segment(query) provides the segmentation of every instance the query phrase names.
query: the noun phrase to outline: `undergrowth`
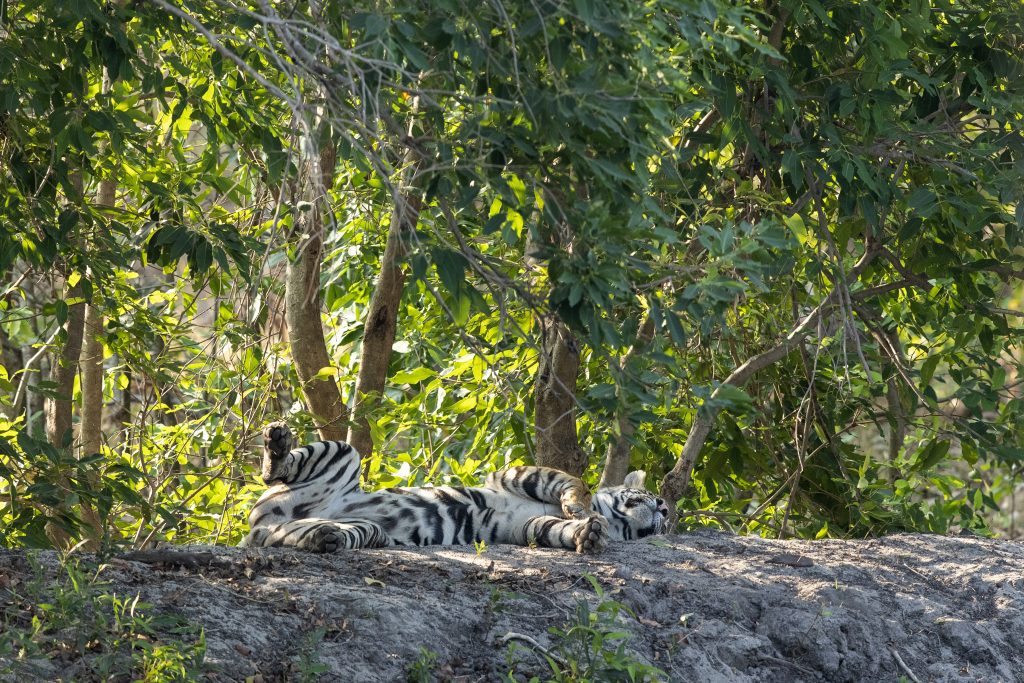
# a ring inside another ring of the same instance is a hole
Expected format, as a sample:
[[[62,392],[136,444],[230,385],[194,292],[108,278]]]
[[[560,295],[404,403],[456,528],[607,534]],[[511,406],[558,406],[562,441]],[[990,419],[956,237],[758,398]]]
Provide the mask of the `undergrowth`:
[[[581,600],[577,603],[574,617],[562,626],[547,629],[552,638],[552,645],[547,648],[537,645],[527,648],[541,658],[551,670],[550,678],[533,677],[530,683],[594,683],[610,681],[649,682],[668,680],[666,672],[639,659],[627,646],[632,634],[622,626],[622,616],[636,619],[636,615],[624,604],[606,597],[604,590],[593,576],[585,575],[593,588],[598,602],[593,608],[587,600]],[[516,649],[522,649],[520,645],[510,644],[509,658],[511,663]],[[510,673],[507,680],[514,681]]]
[[[206,646],[203,630],[173,617],[148,614],[153,606],[140,601],[139,596],[116,595],[101,577],[105,565],[92,566],[73,558],[63,558],[57,578],[50,583],[46,569],[30,555],[31,577],[23,581],[17,574],[1,576],[0,589],[0,677],[24,676],[34,680],[66,680],[141,681],[156,683],[194,680],[202,675]]]

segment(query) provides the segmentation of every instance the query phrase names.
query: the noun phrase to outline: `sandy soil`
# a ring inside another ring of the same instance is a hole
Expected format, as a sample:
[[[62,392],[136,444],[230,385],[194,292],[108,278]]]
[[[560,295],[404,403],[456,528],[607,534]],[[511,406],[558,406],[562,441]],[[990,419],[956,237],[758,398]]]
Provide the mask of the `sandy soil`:
[[[539,649],[565,653],[549,629],[574,622],[580,603],[618,602],[630,608],[618,614],[618,627],[630,637],[606,643],[611,650],[623,645],[622,657],[655,666],[671,681],[811,682],[906,681],[1024,683],[1024,543],[957,537],[902,535],[863,541],[776,541],[703,532],[618,544],[597,557],[552,550],[493,545],[479,554],[473,547],[370,550],[321,557],[288,551],[189,547],[168,550],[197,553],[200,563],[190,567],[152,557],[109,560],[103,574],[118,595],[141,595],[153,614],[173,614],[203,628],[207,645],[207,680],[256,682],[320,677],[326,681],[402,681],[411,677],[438,681],[547,680],[552,674]],[[53,553],[39,553],[34,569],[22,552],[0,550],[0,609],[17,609],[16,588],[40,573],[50,581],[59,568]],[[89,660],[66,655],[27,663],[0,659],[17,680],[87,680]],[[536,647],[517,637],[502,641],[510,632],[534,639]],[[594,578],[604,595],[599,597],[587,575]]]

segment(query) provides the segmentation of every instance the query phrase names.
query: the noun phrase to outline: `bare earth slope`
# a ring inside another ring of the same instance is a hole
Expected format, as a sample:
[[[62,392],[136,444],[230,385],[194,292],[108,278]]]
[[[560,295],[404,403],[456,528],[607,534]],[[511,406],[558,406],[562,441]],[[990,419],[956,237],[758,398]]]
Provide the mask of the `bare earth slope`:
[[[615,545],[597,557],[583,557],[564,551],[496,546],[478,554],[472,547],[358,551],[328,557],[276,551],[189,547],[173,551],[214,552],[215,563],[193,568],[115,559],[104,572],[118,594],[141,595],[155,613],[176,613],[204,627],[210,680],[294,680],[311,662],[326,666],[322,681],[405,681],[413,661],[438,680],[485,681],[550,675],[550,668],[525,645],[512,648],[497,641],[510,632],[529,636],[545,647],[558,646],[548,627],[570,623],[581,600],[595,606],[600,601],[585,573],[595,577],[605,596],[629,607],[637,618],[620,613],[621,627],[633,634],[626,646],[632,658],[658,667],[673,681],[949,681],[1024,682],[1024,543],[956,537],[901,535],[866,541],[776,541],[704,532]],[[4,601],[4,585],[26,580],[32,570],[22,553],[0,550],[0,607]],[[75,680],[75,663],[36,662],[39,678]],[[53,554],[39,554],[45,574],[57,571]],[[421,647],[437,654],[423,657]]]

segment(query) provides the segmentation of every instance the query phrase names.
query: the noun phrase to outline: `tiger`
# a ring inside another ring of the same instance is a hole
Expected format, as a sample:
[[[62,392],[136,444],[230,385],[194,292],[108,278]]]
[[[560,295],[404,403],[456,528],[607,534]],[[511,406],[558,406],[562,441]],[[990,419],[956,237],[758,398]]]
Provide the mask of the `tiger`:
[[[263,430],[264,444],[261,478],[268,487],[252,507],[249,517],[250,531],[240,545],[251,547],[289,547],[317,553],[332,553],[350,549],[407,546],[479,544],[509,544],[567,549],[582,553],[600,553],[611,540],[624,541],[663,533],[669,510],[664,501],[643,489],[645,474],[641,469],[627,475],[624,485],[599,489],[593,495],[581,479],[549,467],[517,466],[490,474],[482,487],[398,487],[366,492],[360,488],[360,455],[344,441],[320,441],[293,449],[291,431],[284,422],[273,422]]]

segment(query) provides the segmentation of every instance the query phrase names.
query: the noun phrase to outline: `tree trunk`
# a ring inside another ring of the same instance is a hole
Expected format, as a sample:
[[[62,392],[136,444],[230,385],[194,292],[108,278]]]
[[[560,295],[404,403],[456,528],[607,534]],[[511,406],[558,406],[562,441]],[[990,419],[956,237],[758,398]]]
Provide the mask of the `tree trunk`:
[[[72,416],[74,383],[82,347],[85,317],[85,303],[80,301],[68,306],[68,315],[65,325],[66,337],[52,364],[50,379],[54,384],[55,398],[47,398],[44,402],[46,436],[50,444],[59,451],[66,451],[71,448],[72,436]],[[68,548],[72,537],[61,525],[51,522],[46,525],[46,534],[56,548]],[[82,298],[81,282],[77,282],[66,290],[64,301]],[[70,483],[66,475],[59,474],[58,485],[70,494]],[[63,504],[55,513],[68,512]]]
[[[80,431],[81,457],[87,457],[100,452],[102,442],[104,357],[102,337],[103,329],[103,318],[96,301],[97,293],[94,287],[92,302],[85,309],[82,348],[80,360],[81,373],[80,377],[82,400],[80,419]],[[97,551],[103,534],[102,520],[91,504],[83,501],[81,505],[81,516],[89,541],[84,548],[90,551]],[[97,204],[102,207],[114,207],[116,185],[112,180],[106,179],[100,182]],[[95,487],[98,482],[90,482]]]
[[[103,392],[103,343],[100,337],[103,330],[103,320],[98,308],[94,303],[87,306],[84,317],[84,337],[80,361],[81,369],[80,380],[81,384],[82,404],[80,416],[80,427],[81,457],[87,457],[100,452],[102,444]],[[84,548],[92,553],[98,550],[103,534],[103,524],[98,512],[90,503],[83,500],[80,507],[83,531],[89,539]],[[93,487],[97,486],[99,482],[91,481]]]
[[[98,453],[102,443],[101,423],[103,411],[103,343],[99,337],[104,329],[102,315],[94,304],[89,304],[86,309],[84,323],[84,336],[81,359],[81,383],[82,403],[80,427],[81,451],[83,457]]]
[[[536,465],[555,468],[580,477],[588,466],[587,456],[579,446],[576,428],[576,387],[580,361],[578,343],[566,326],[554,317],[541,318],[541,349],[535,391],[535,401]]]
[[[80,430],[81,452],[83,457],[99,452],[102,441],[103,395],[103,344],[101,338],[103,331],[103,319],[96,302],[97,295],[94,289],[93,302],[88,305],[85,314],[83,347],[80,361],[82,402]],[[98,201],[100,207],[110,207],[114,205],[116,186],[112,180],[107,179],[100,182]]]
[[[131,422],[132,382],[131,368],[123,367],[122,371],[128,381],[124,389],[115,388],[112,403],[104,412],[103,429],[107,434],[107,443],[113,448],[122,443],[125,437],[126,423]],[[121,362],[116,354],[112,357],[111,364],[116,367],[121,367]]]
[[[417,181],[416,166],[411,164],[412,156],[406,155],[407,171],[403,171],[403,180],[394,191],[394,205],[378,280],[373,292],[365,321],[358,376],[355,392],[354,422],[349,428],[347,440],[367,463],[373,450],[373,441],[367,416],[379,402],[379,397],[384,388],[397,327],[397,315],[404,285],[405,238],[415,230],[420,210],[420,198],[412,193]]]
[[[320,154],[320,174],[311,173],[307,181],[312,200],[307,213],[296,217],[295,232],[301,239],[295,258],[289,262],[286,273],[286,320],[293,359],[309,411],[316,417],[321,438],[329,440],[340,440],[344,438],[348,413],[337,384],[330,376],[318,376],[321,370],[331,366],[321,320],[320,276],[323,251],[323,224],[320,198],[315,196],[318,177],[321,189],[330,187],[333,177],[336,151],[330,143],[325,143]]]
[[[620,401],[616,417],[618,425],[618,433],[608,447],[605,460],[605,465],[598,488],[622,485],[629,470],[632,440],[635,429],[630,419],[627,405]],[[627,371],[630,363],[638,352],[652,341],[654,334],[654,324],[649,312],[641,324],[634,343],[622,359],[620,366],[623,372]]]
[[[46,433],[48,441],[60,451],[70,446],[72,439],[72,415],[74,382],[78,369],[79,357],[81,353],[85,318],[85,303],[80,301],[68,306],[68,315],[65,326],[66,338],[56,357],[51,369],[50,380],[55,383],[54,390],[57,398],[47,398],[44,403]],[[64,300],[81,299],[82,291],[81,284],[77,282],[67,289]]]

